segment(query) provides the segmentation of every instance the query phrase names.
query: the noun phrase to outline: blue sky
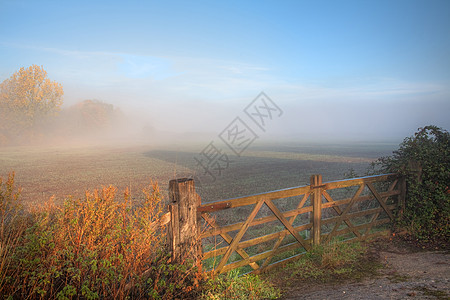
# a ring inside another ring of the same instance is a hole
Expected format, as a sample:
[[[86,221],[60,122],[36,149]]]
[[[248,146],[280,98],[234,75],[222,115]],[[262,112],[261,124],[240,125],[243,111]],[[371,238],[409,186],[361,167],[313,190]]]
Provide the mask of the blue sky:
[[[86,99],[98,99],[128,109],[138,110],[155,128],[174,130],[181,127],[189,131],[207,130],[219,132],[260,92],[264,91],[286,112],[273,129],[277,133],[295,133],[306,138],[311,131],[310,127],[320,114],[322,120],[315,127],[319,137],[352,137],[397,138],[412,134],[418,127],[433,124],[450,129],[450,1],[379,1],[135,1],[40,1],[0,0],[0,81],[4,80],[20,68],[35,64],[44,66],[50,78],[64,84],[66,105]]]

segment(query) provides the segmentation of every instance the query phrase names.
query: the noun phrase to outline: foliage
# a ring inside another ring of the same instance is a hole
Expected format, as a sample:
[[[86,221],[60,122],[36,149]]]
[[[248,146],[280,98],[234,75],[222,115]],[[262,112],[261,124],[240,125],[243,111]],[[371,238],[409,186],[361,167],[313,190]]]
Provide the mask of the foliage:
[[[73,298],[94,299],[123,299],[128,298],[171,299],[181,294],[188,296],[196,290],[191,280],[196,269],[171,263],[169,254],[165,249],[165,229],[159,224],[163,208],[158,185],[154,184],[144,190],[145,200],[141,204],[132,206],[129,193],[125,190],[123,202],[116,200],[116,189],[112,186],[106,187],[99,191],[87,192],[84,199],[68,199],[61,208],[49,202],[40,207],[35,207],[30,213],[27,222],[21,221],[26,229],[15,233],[14,242],[2,239],[2,264],[0,276],[1,284],[1,295],[15,299],[33,299],[48,298],[69,299]],[[2,185],[2,195],[7,195],[8,200],[18,200],[11,191],[14,185],[10,180],[5,189]],[[8,251],[4,253],[6,243]],[[3,266],[5,260],[7,265]]]
[[[278,299],[281,295],[280,290],[276,288],[270,283],[263,280],[257,275],[246,275],[239,277],[239,273],[237,270],[233,270],[225,274],[221,274],[206,281],[203,287],[204,291],[199,299]]]
[[[411,137],[405,138],[398,150],[394,151],[392,156],[380,158],[375,164],[383,172],[397,172],[406,176],[407,185],[406,206],[403,219],[401,224],[407,226],[415,237],[423,241],[438,240],[448,240],[450,233],[450,191],[448,186],[450,182],[450,135],[447,131],[435,126],[427,126],[420,129]]]
[[[63,89],[61,84],[47,78],[47,73],[42,66],[33,65],[25,69],[26,68],[22,68],[0,84],[0,142],[6,143],[13,139],[19,135],[26,135],[31,138],[36,132],[37,127],[50,116],[55,114],[60,108],[62,104]]]

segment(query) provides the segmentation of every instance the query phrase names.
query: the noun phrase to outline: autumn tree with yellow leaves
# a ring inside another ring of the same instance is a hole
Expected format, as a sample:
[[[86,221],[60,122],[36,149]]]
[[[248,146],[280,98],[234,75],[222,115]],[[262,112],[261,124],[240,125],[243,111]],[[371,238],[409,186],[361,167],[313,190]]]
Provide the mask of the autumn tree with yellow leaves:
[[[47,73],[42,66],[33,65],[27,68],[22,68],[0,84],[0,145],[19,140],[34,138],[39,134],[39,127],[59,111],[63,101],[63,89],[61,84],[47,78]]]

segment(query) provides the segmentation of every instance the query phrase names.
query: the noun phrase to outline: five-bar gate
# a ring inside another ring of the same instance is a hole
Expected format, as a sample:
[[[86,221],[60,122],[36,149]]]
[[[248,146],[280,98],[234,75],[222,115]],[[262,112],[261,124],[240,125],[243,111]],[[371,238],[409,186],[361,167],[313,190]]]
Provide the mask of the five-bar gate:
[[[190,218],[189,224],[183,225],[197,237],[195,241],[172,244],[175,253],[193,253],[205,268],[216,273],[223,273],[240,267],[245,272],[259,273],[279,264],[294,260],[316,245],[338,241],[361,240],[389,232],[390,225],[403,210],[405,198],[405,180],[395,173],[322,183],[321,175],[312,175],[310,185],[290,188],[216,202],[202,204],[198,195],[178,195],[175,202],[172,197],[171,211],[177,210],[183,199],[196,199],[191,208],[183,209],[192,216],[171,221],[170,232],[180,232],[180,222]],[[180,185],[190,185],[192,194],[194,184],[192,179],[176,180]]]

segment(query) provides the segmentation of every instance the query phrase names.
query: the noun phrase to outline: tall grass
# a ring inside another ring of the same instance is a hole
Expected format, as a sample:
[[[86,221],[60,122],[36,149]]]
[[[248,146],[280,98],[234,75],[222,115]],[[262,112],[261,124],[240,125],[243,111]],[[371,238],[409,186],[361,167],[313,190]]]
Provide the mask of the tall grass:
[[[260,278],[259,276],[250,274],[242,276],[239,276],[239,271],[235,270],[232,270],[225,274],[221,274],[210,278],[204,282],[204,288],[201,295],[199,295],[198,299],[203,300],[235,299],[237,300],[262,299],[278,299],[281,295],[281,291],[269,282]]]
[[[0,295],[14,299],[70,299],[74,298],[93,299],[115,299],[136,298],[169,299],[182,295],[189,297],[195,289],[188,275],[196,271],[193,267],[172,264],[165,246],[166,231],[159,221],[163,212],[163,204],[158,185],[153,183],[143,191],[145,200],[138,205],[132,204],[130,194],[126,189],[122,200],[117,200],[117,189],[112,186],[86,193],[84,199],[67,199],[62,206],[56,206],[50,201],[38,207],[25,211],[20,206],[20,193],[15,189],[13,173],[4,184],[0,178],[0,243]]]
[[[7,285],[13,285],[16,283],[17,271],[14,266],[14,263],[12,258],[16,248],[19,244],[20,237],[25,233],[26,225],[22,211],[22,206],[20,202],[20,190],[15,189],[14,182],[15,174],[11,173],[5,182],[1,176],[0,179],[0,295],[3,295],[7,289]]]
[[[368,270],[363,270],[360,264],[364,261],[368,248],[360,242],[349,242],[345,243],[335,240],[327,244],[315,246],[297,261],[286,267],[293,270],[290,275],[291,278],[312,279],[323,282],[327,282],[338,278],[342,279],[349,278],[357,278],[361,276],[361,272],[365,272]],[[364,268],[372,268],[372,266],[364,266]]]

